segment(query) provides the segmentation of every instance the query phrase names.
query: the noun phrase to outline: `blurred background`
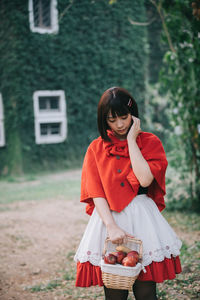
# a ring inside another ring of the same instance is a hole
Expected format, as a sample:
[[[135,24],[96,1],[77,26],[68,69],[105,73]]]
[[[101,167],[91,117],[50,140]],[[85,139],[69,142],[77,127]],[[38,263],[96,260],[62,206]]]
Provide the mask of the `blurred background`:
[[[166,206],[163,215],[172,226],[183,243],[180,255],[183,271],[176,279],[158,284],[158,296],[160,300],[175,299],[185,300],[200,299],[199,281],[200,235],[200,54],[200,0],[43,0],[0,0],[0,249],[0,299],[5,300],[26,300],[103,299],[103,290],[97,287],[88,289],[75,288],[75,277],[76,269],[73,257],[89,218],[84,212],[85,206],[79,203],[81,174],[81,168],[85,152],[90,142],[99,135],[97,128],[97,105],[102,94],[108,87],[119,86],[126,88],[137,101],[143,130],[153,132],[162,140],[169,163],[166,176],[167,189]]]
[[[83,157],[89,143],[98,135],[96,118],[97,104],[103,91],[112,86],[122,86],[130,91],[138,103],[143,130],[153,132],[161,138],[169,161],[167,177],[169,208],[200,210],[200,154],[199,150],[200,120],[200,1],[181,0],[177,1],[127,0],[103,0],[99,1],[91,0],[1,0],[0,5],[0,130],[0,172],[1,178],[41,172],[56,171],[81,167]]]

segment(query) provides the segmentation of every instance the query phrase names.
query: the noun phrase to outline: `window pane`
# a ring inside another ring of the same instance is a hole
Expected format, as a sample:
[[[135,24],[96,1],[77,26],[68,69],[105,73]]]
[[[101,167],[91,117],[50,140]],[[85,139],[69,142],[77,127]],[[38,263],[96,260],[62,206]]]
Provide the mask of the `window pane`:
[[[44,110],[48,109],[48,97],[39,97],[39,109],[41,110],[45,109]]]
[[[41,135],[47,135],[48,133],[48,124],[40,124],[40,131]]]
[[[51,110],[49,109],[56,110],[60,110],[59,105],[60,104],[59,99],[61,99],[57,96],[49,96],[51,97],[45,96],[41,96],[43,97],[39,97],[39,109],[42,110]]]
[[[44,123],[46,124],[42,123],[44,124],[40,124],[40,131],[41,135],[60,135],[61,131],[61,123]]]
[[[54,123],[50,124],[51,127],[51,132],[50,130],[51,134],[58,134],[56,135],[60,134],[60,125],[62,124],[58,123]]]
[[[50,13],[50,4],[51,0],[42,0],[42,14],[43,24],[45,27],[49,27],[51,26]]]
[[[34,20],[34,24],[37,28],[39,25],[39,0],[33,0],[33,8]]]
[[[33,0],[33,6],[34,20],[34,24],[36,27],[47,28],[51,27],[51,12],[50,14],[51,6],[51,0]]]
[[[59,97],[54,96],[56,97],[51,97],[50,100],[50,107],[51,109],[55,109],[59,110]]]

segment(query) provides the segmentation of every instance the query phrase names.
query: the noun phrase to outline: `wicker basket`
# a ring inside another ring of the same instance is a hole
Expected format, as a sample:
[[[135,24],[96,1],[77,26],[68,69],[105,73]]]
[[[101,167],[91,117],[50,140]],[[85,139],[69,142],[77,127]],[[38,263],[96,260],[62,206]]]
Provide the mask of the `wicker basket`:
[[[104,285],[108,288],[115,289],[132,290],[132,287],[139,274],[142,269],[142,263],[141,265],[142,255],[142,241],[138,239],[134,238],[127,238],[127,242],[123,245],[131,249],[132,250],[138,251],[139,255],[139,261],[135,267],[128,267],[117,264],[113,265],[104,263],[104,261],[102,258],[101,262],[102,278]],[[111,239],[107,239],[105,240],[104,251],[104,256],[107,252],[111,252],[116,251],[116,244],[114,244],[109,240]]]

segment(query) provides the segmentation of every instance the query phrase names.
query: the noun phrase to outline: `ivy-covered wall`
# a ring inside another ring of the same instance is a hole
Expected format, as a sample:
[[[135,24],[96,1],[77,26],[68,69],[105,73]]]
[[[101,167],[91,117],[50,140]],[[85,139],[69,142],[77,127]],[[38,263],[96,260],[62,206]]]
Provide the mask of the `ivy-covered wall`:
[[[119,0],[111,6],[107,0],[86,0],[82,1],[58,0],[59,24],[59,34],[41,34],[31,32],[29,25],[28,0],[0,0],[0,18],[1,22],[0,33],[0,70],[0,90],[3,99],[4,107],[6,146],[0,149],[0,173],[4,174],[25,172],[44,169],[72,167],[80,163],[88,144],[98,135],[96,121],[96,108],[100,97],[104,90],[112,86],[122,86],[128,89],[135,97],[139,104],[141,115],[144,110],[143,104],[145,85],[146,63],[147,51],[146,26],[134,26],[129,22],[129,18],[142,22],[145,18],[144,0]],[[37,90],[64,90],[66,98],[68,123],[68,137],[64,143],[57,144],[37,145],[35,141],[34,131],[33,94]]]
[[[160,17],[156,8],[149,0],[145,0],[146,13],[147,23],[147,34],[148,38],[149,50],[148,61],[149,59],[148,68],[148,82],[151,84],[157,83],[159,79],[159,75],[160,71],[163,66],[163,57],[165,53],[168,49],[168,45],[164,43],[162,39],[163,35],[163,30],[161,17]]]

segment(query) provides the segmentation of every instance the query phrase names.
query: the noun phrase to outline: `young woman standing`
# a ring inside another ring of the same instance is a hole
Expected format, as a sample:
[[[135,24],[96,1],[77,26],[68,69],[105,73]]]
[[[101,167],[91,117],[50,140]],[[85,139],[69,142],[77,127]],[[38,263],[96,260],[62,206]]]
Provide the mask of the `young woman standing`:
[[[94,285],[103,286],[101,275],[100,263],[105,240],[108,235],[113,244],[121,244],[126,241],[127,236],[133,236],[143,241],[143,263],[147,272],[141,271],[133,286],[133,293],[137,300],[156,300],[156,283],[175,278],[176,274],[182,272],[179,258],[181,243],[173,230],[160,213],[165,207],[164,199],[165,191],[165,174],[167,166],[167,159],[161,141],[153,134],[141,130],[137,104],[129,92],[122,88],[114,87],[104,91],[98,105],[98,125],[100,136],[89,145],[83,164],[81,190],[81,202],[87,203],[86,211],[91,216],[75,257],[77,264],[77,273],[76,286],[87,287]],[[104,286],[105,300],[126,300],[128,296],[128,290],[109,289]]]

